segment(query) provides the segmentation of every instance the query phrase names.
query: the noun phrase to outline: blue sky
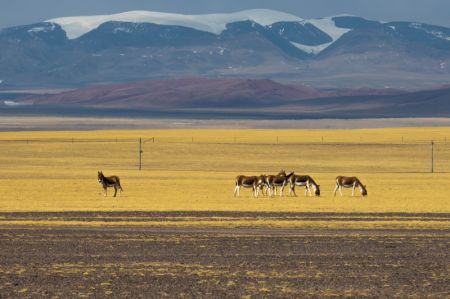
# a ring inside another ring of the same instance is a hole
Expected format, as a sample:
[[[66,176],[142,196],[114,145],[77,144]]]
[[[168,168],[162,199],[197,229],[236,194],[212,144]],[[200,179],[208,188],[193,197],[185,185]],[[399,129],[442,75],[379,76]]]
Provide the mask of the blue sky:
[[[365,17],[371,19],[390,21],[414,21],[423,22],[450,27],[450,0],[275,0],[151,0],[24,0],[0,0],[0,28],[24,24],[29,24],[56,17],[79,15],[108,14],[132,10],[151,10],[180,13],[193,14],[220,12],[231,12],[245,9],[258,8],[274,9],[291,13],[303,18],[314,18],[346,13]]]

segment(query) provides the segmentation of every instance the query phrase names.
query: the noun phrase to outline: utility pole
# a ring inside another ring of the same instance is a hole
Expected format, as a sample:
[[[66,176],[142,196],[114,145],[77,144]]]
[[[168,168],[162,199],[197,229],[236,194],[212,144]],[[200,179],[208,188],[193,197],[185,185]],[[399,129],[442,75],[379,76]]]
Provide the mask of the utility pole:
[[[139,141],[139,170],[141,170],[142,166],[142,152],[143,154],[142,147],[142,139],[140,136]]]
[[[434,173],[434,141],[431,141],[431,173]]]

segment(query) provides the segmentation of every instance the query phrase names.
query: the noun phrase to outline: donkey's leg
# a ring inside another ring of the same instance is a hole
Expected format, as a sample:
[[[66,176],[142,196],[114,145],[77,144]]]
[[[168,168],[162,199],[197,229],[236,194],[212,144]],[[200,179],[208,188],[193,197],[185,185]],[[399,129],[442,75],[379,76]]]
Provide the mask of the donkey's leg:
[[[334,190],[333,197],[337,196],[336,195],[336,193],[339,188],[339,186],[337,183]]]
[[[354,197],[356,185],[357,184],[353,183],[352,190],[352,197]]]
[[[114,196],[112,197],[116,197],[117,193],[117,185],[114,185],[114,191],[115,189]]]
[[[104,193],[104,197],[107,197],[107,186],[105,186],[103,187]]]
[[[308,192],[310,197],[312,196],[311,187],[310,183],[308,181],[306,184],[306,191]],[[305,195],[306,197],[306,192]]]
[[[121,196],[122,190],[121,186],[120,185],[119,183],[117,186],[117,188],[119,192],[119,196]]]
[[[236,185],[234,191],[234,196],[235,198],[238,191],[238,187],[239,188],[237,184]]]
[[[294,196],[296,196],[294,188],[295,188],[295,184],[290,184],[289,196],[291,196],[293,192]]]
[[[283,195],[283,192],[286,185],[286,184],[283,183],[280,190],[280,197],[284,196]]]
[[[295,197],[297,197],[297,195],[295,191],[295,183],[292,187],[292,190]]]

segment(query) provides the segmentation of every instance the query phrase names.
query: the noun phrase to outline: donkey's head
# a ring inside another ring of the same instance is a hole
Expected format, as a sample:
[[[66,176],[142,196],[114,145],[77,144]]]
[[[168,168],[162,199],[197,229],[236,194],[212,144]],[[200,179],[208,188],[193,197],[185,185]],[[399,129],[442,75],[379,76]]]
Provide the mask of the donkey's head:
[[[98,180],[101,184],[102,183],[104,175],[103,175],[102,171],[98,171]]]
[[[315,190],[315,196],[316,196],[320,197],[320,185],[316,185]]]
[[[361,184],[360,187],[362,196],[366,196],[368,195],[367,191],[366,186]]]
[[[286,173],[284,169],[282,169],[278,174],[278,176],[286,176]]]

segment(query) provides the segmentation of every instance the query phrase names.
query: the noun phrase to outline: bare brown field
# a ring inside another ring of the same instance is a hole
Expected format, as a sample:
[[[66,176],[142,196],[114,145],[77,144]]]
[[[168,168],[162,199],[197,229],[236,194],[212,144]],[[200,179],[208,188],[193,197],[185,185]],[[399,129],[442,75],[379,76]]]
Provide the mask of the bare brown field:
[[[281,219],[289,217],[310,218],[323,221],[338,217],[353,221],[369,215],[333,214],[297,214],[274,213],[270,214],[236,213],[221,214],[195,212],[175,213],[84,213],[21,213],[2,214],[2,218],[31,219],[42,218],[91,221],[100,217],[106,222],[112,219],[124,223],[119,226],[18,226],[0,225],[0,297],[36,298],[40,297],[65,298],[71,297],[86,298],[110,297],[181,298],[242,298],[269,297],[273,298],[306,297],[388,297],[447,298],[450,293],[450,234],[448,230],[424,229],[342,229],[271,227],[220,227],[202,226],[196,227],[174,226],[128,226],[129,221],[144,221],[147,217],[162,222],[172,218],[186,217],[192,220],[219,217],[273,217]],[[369,216],[377,221],[386,217],[403,219],[414,218],[431,221],[436,217],[449,222],[449,215],[374,215]]]

